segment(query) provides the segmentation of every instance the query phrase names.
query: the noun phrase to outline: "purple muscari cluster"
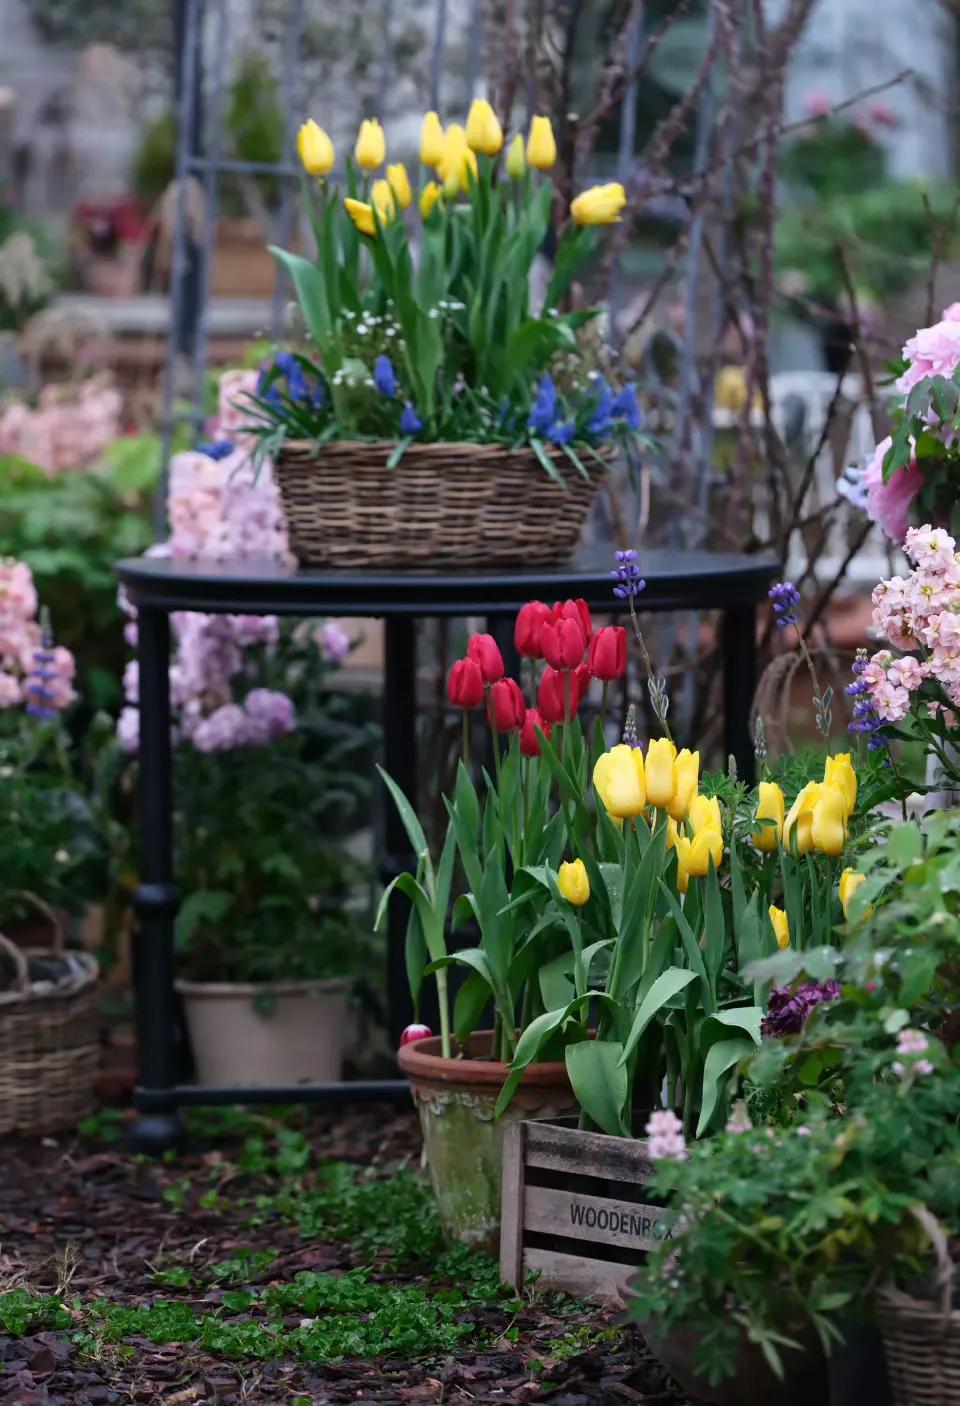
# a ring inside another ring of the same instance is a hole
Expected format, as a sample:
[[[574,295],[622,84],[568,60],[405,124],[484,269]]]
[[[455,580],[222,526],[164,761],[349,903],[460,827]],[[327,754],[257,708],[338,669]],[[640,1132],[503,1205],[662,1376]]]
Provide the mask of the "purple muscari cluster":
[[[613,594],[620,599],[631,599],[646,588],[646,584],[637,566],[637,552],[632,549],[615,551],[617,566],[611,573],[616,583],[613,587]]]
[[[633,384],[628,384],[616,396],[605,379],[597,375],[591,391],[592,407],[585,427],[586,433],[601,440],[611,435],[619,422],[635,432],[642,426],[642,416]],[[551,442],[560,445],[569,443],[576,436],[577,426],[574,418],[564,418],[555,384],[549,373],[544,373],[537,384],[536,395],[528,421],[528,429]]]
[[[636,706],[631,703],[628,707],[622,735],[622,743],[633,748],[639,747],[640,743],[637,728]]]
[[[235,446],[233,441],[228,439],[221,439],[197,445],[197,452],[201,453],[215,461],[220,461],[228,457],[233,453]]]
[[[869,684],[862,676],[867,666],[868,656],[865,648],[858,648],[852,668],[855,680],[845,688],[845,695],[853,701],[852,718],[848,725],[848,731],[858,735],[868,735],[868,750],[878,750],[886,745],[887,738],[882,729],[882,722],[873,700]]]
[[[608,383],[602,376],[596,380],[594,388],[597,395],[597,400],[587,426],[588,432],[597,436],[602,437],[610,433],[612,426],[616,399]]]
[[[643,419],[637,398],[635,385],[630,383],[623,387],[613,402],[612,413],[613,418],[622,420],[628,428],[634,431],[639,431],[642,426]]]
[[[25,683],[26,706],[25,710],[28,715],[43,721],[50,721],[58,716],[54,687],[58,674],[55,664],[54,644],[47,614],[43,611],[41,617],[41,643],[33,652],[32,667]]]
[[[280,409],[284,398],[277,382],[282,377],[286,382],[288,399],[297,403],[308,403],[315,407],[322,403],[324,396],[322,379],[317,375],[313,385],[311,385],[300,361],[293,353],[281,352],[275,356],[273,364],[261,371],[257,381],[256,394],[271,405]]]
[[[399,384],[390,358],[385,355],[379,355],[375,361],[373,373],[374,386],[383,397],[393,398],[397,393]]]
[[[405,436],[416,436],[423,428],[423,423],[411,402],[407,401],[401,416],[399,426],[401,434]]]
[[[798,625],[798,617],[797,610],[800,600],[800,594],[797,588],[792,582],[785,581],[776,584],[769,589],[769,598],[773,605],[777,627],[782,628]]]
[[[769,1037],[780,1037],[801,1032],[812,1010],[821,1003],[837,999],[841,992],[840,983],[834,980],[821,983],[804,983],[795,988],[776,988],[770,992],[767,1015],[762,1024],[762,1035]]]

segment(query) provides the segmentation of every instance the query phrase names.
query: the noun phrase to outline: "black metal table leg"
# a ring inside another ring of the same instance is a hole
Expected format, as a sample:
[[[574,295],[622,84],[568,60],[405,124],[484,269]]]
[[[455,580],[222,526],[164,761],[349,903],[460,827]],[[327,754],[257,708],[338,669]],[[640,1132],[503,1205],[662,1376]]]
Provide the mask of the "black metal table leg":
[[[415,626],[410,616],[389,616],[385,621],[383,720],[384,768],[416,806],[417,778]],[[397,893],[391,900],[388,917],[387,974],[388,1028],[393,1047],[398,1048],[401,1031],[414,1018],[406,972],[405,947],[408,907],[401,895]],[[385,805],[383,882],[387,883],[399,873],[415,867],[416,862],[402,822],[391,799],[386,795]]]
[[[172,761],[169,674],[170,628],[166,610],[141,607],[138,619],[140,733],[139,806],[141,830],[140,881],[134,899],[140,922],[134,963],[137,1009],[137,1029],[140,1081],[134,1098],[139,1112],[129,1136],[136,1150],[157,1154],[183,1144],[185,1131],[176,1102],[176,1019],[174,981],[174,921],[179,905],[179,894],[173,880],[172,813]]]
[[[755,759],[750,728],[750,714],[756,686],[756,665],[757,655],[755,606],[739,605],[728,609],[724,612],[722,645],[723,655],[725,753],[734,757],[739,778],[751,785],[755,778]]]

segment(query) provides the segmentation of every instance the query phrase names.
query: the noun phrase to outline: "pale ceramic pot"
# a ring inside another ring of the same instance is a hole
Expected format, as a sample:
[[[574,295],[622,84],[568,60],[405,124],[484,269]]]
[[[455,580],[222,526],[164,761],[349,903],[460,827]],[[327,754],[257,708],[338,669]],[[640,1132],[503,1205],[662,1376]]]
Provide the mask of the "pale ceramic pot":
[[[204,1085],[266,1085],[340,1081],[347,1035],[349,982],[339,979],[275,984],[176,982],[176,988],[183,1000],[198,1082]],[[268,1009],[257,1009],[257,997],[269,996],[272,1003]]]

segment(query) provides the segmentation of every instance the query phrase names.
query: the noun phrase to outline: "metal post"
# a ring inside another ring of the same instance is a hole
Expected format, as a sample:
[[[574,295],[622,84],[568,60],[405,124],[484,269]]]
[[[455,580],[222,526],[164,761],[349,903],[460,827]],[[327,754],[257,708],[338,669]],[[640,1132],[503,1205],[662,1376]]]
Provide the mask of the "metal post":
[[[750,715],[756,687],[756,664],[757,658],[755,609],[753,605],[739,605],[725,610],[722,631],[725,753],[734,757],[739,778],[749,785],[753,783],[755,775],[755,760],[750,729]]]
[[[140,924],[135,951],[135,972],[139,1074],[136,1102],[140,1111],[129,1136],[135,1149],[157,1154],[182,1144],[186,1134],[176,1106],[176,1014],[174,984],[174,920],[179,907],[179,894],[173,880],[171,719],[169,684],[170,629],[168,616],[163,609],[141,608],[138,620],[140,722],[139,805],[141,831],[140,878],[134,901]]]
[[[383,712],[384,767],[415,806],[417,781],[415,626],[412,617],[388,617],[385,621],[385,646]],[[388,1029],[394,1048],[398,1047],[400,1032],[412,1020],[413,1010],[406,973],[405,950],[408,904],[398,893],[391,900],[388,924],[387,971]],[[382,878],[386,884],[399,873],[416,865],[406,833],[392,800],[385,795],[384,856]]]

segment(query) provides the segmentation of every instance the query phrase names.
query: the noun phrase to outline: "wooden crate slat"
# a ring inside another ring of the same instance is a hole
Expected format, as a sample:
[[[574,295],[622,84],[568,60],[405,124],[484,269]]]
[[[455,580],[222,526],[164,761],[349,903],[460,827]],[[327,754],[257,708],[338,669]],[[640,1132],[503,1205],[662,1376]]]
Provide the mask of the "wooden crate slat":
[[[522,1217],[522,1230],[568,1237],[585,1242],[585,1252],[589,1253],[589,1243],[598,1243],[636,1250],[651,1250],[660,1243],[654,1229],[664,1213],[662,1208],[571,1191],[535,1186],[528,1183],[525,1188]]]
[[[531,1247],[524,1250],[524,1268],[526,1272],[540,1271],[543,1287],[570,1293],[585,1298],[611,1304],[624,1303],[626,1283],[636,1271],[633,1267],[597,1260],[584,1260],[577,1256],[555,1251]]]
[[[526,1166],[569,1172],[643,1184],[651,1177],[653,1167],[646,1153],[645,1144],[601,1134],[587,1133],[543,1123],[528,1123],[524,1153]]]
[[[521,1121],[507,1121],[503,1128],[503,1148],[501,1208],[500,1270],[502,1282],[519,1287],[523,1280],[522,1214],[525,1200],[525,1187],[524,1183],[526,1131],[529,1125]]]

